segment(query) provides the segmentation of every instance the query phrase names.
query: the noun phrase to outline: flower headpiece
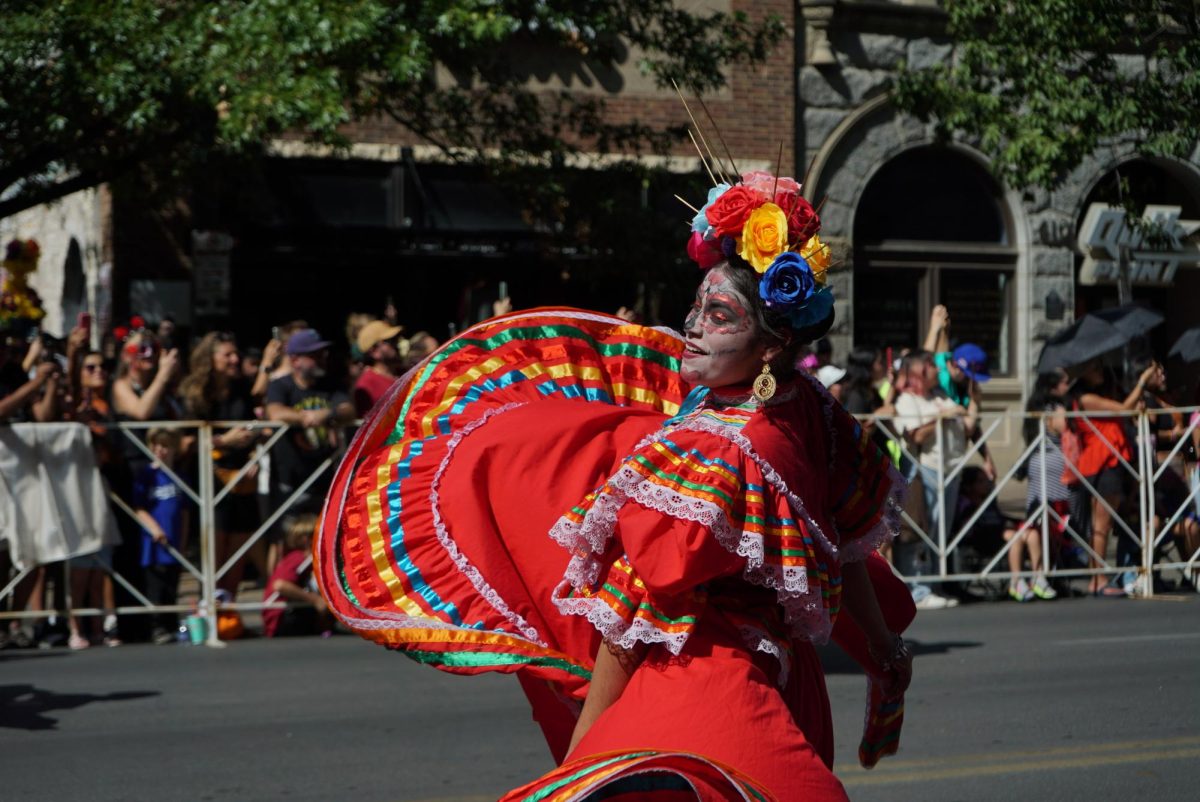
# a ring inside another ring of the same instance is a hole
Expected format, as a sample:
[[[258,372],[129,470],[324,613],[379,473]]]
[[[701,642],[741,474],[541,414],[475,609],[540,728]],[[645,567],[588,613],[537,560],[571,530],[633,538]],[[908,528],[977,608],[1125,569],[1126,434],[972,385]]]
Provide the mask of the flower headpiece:
[[[775,176],[764,171],[753,171],[741,175],[737,183],[720,182],[709,191],[707,201],[693,219],[687,254],[705,270],[736,255],[760,275],[759,294],[767,307],[783,313],[793,328],[801,328],[818,323],[828,315],[833,305],[833,295],[825,280],[830,261],[828,248],[819,239],[820,221],[815,209],[801,194],[801,185],[792,178]]]
[[[36,271],[40,254],[38,243],[33,239],[24,240],[14,239],[8,243],[5,249],[3,263],[3,277],[0,281],[0,328],[22,328],[34,325],[44,317],[45,313],[41,305],[41,300],[36,291],[28,285],[29,275]]]

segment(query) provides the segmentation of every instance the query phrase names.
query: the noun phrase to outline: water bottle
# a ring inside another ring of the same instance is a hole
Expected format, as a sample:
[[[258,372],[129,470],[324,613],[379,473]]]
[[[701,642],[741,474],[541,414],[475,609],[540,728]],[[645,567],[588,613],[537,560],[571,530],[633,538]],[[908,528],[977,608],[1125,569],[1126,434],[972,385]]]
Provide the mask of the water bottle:
[[[185,620],[180,620],[176,637],[178,643],[189,643],[189,631]]]

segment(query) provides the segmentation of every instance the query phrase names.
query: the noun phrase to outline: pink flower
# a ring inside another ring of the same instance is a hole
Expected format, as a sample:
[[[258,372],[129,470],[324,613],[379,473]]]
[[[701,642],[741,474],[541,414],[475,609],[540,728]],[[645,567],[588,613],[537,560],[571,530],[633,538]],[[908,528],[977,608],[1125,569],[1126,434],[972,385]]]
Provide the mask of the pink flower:
[[[698,264],[701,269],[708,270],[725,259],[719,240],[705,240],[701,232],[693,231],[687,245],[687,252],[689,257]]]
[[[771,200],[779,193],[799,193],[801,186],[793,178],[781,176],[777,178],[771,173],[764,171],[752,171],[742,175],[742,184],[749,187],[762,195],[764,199]]]

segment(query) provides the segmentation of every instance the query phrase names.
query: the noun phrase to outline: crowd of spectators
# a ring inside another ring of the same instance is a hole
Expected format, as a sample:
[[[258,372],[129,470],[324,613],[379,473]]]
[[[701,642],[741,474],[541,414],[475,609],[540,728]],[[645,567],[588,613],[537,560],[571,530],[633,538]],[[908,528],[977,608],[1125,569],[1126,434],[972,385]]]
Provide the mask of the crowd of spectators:
[[[302,320],[281,322],[261,346],[241,343],[229,332],[205,332],[184,351],[169,317],[151,327],[138,318],[91,350],[89,321],[82,320],[62,342],[43,336],[6,340],[0,351],[0,422],[76,421],[90,428],[98,468],[116,497],[121,544],[62,566],[41,565],[21,582],[7,604],[22,609],[100,608],[104,616],[69,617],[59,631],[44,618],[34,628],[15,619],[0,630],[0,645],[64,644],[74,649],[135,639],[167,644],[178,639],[179,615],[115,616],[117,606],[134,603],[126,589],[113,584],[114,571],[154,604],[174,605],[180,597],[181,558],[196,557],[197,509],[175,480],[196,484],[197,430],[171,422],[214,421],[212,448],[215,486],[226,491],[213,512],[217,566],[229,565],[218,581],[226,599],[261,591],[264,601],[286,601],[289,610],[265,610],[265,635],[327,631],[332,625],[311,582],[305,549],[349,427],[387,393],[396,378],[439,346],[428,332],[407,333],[390,306],[381,317],[350,315],[344,333],[349,359],[330,359],[335,343]],[[1127,393],[1100,363],[1040,375],[1028,404],[1026,443],[1045,433],[1046,447],[1033,450],[1017,475],[1028,482],[1025,515],[1004,514],[991,491],[998,476],[994,457],[981,439],[980,386],[989,380],[987,355],[977,344],[952,342],[949,310],[934,308],[922,348],[853,350],[840,367],[825,340],[800,362],[853,414],[911,483],[909,515],[934,543],[943,527],[948,542],[965,522],[972,522],[968,540],[993,554],[1008,544],[1009,596],[1019,601],[1054,598],[1059,593],[1043,573],[1041,509],[1051,510],[1052,564],[1094,568],[1107,552],[1116,517],[1135,516],[1137,499],[1117,458],[1132,459],[1135,440],[1121,420],[1096,418],[1088,426],[1066,414],[1171,407],[1161,365],[1146,359]],[[965,596],[963,586],[933,580],[940,562],[926,541],[910,533],[884,551],[910,582],[914,599],[922,610],[954,606]],[[1196,459],[1191,445],[1155,486],[1160,511],[1184,506]],[[1164,411],[1153,418],[1156,458],[1166,462],[1187,427],[1180,415]],[[1200,549],[1200,521],[1193,510],[1175,522],[1173,532],[1189,555]],[[1088,593],[1126,596],[1136,576],[1088,577]],[[1118,531],[1117,560],[1134,566],[1138,550]],[[1071,479],[1070,461],[1097,491],[1094,497]],[[950,557],[950,573],[967,570],[957,549]],[[1067,523],[1095,551],[1093,555],[1067,535]],[[122,430],[120,422],[153,423],[154,427]],[[512,302],[502,297],[490,311],[507,312]],[[0,551],[0,579],[12,569]],[[274,518],[273,525],[251,545],[253,534]],[[289,425],[277,439],[272,423]]]
[[[986,352],[973,342],[951,346],[950,311],[939,305],[933,309],[922,348],[902,349],[897,356],[869,348],[849,353],[845,369],[828,363],[828,354],[817,347],[806,364],[851,413],[864,417],[864,426],[910,483],[908,514],[930,541],[951,543],[966,528],[966,538],[947,557],[948,574],[972,573],[965,560],[973,551],[989,557],[1006,547],[1009,597],[1020,602],[1056,598],[1060,592],[1078,590],[1062,581],[1056,589],[1044,574],[1045,564],[1088,572],[1085,591],[1093,596],[1120,598],[1144,593],[1149,579],[1133,569],[1141,562],[1140,548],[1130,533],[1139,531],[1139,499],[1132,467],[1139,464],[1133,417],[1121,413],[1159,409],[1151,418],[1156,532],[1171,524],[1163,546],[1174,544],[1185,563],[1200,547],[1200,503],[1188,497],[1200,478],[1196,465],[1200,428],[1189,429],[1179,393],[1169,392],[1163,365],[1144,352],[1129,363],[1124,384],[1115,365],[1099,359],[1039,375],[1027,403],[1023,431],[1024,445],[1038,444],[1015,468],[1015,477],[1028,483],[1024,509],[1004,514],[993,490],[998,476],[996,463],[983,434],[980,386],[990,379]],[[910,587],[919,609],[951,608],[971,596],[959,582],[928,583],[921,578],[940,572],[939,557],[927,541],[908,528],[889,553],[898,570],[914,579]],[[1101,557],[1111,565],[1110,541],[1116,536],[1116,565],[1130,569],[1114,576],[1101,573]],[[1043,560],[1043,524],[1048,530],[1052,554]],[[1185,572],[1180,585],[1194,588],[1194,577]]]
[[[62,341],[36,332],[22,339],[6,334],[0,353],[0,423],[79,422],[89,427],[97,466],[115,497],[113,509],[122,543],[69,562],[36,566],[3,604],[6,608],[36,611],[99,608],[103,616],[44,617],[27,624],[16,618],[0,627],[0,647],[63,644],[75,650],[142,639],[165,645],[177,641],[183,617],[172,613],[116,617],[116,608],[139,603],[114,574],[155,605],[177,605],[183,572],[180,557],[199,565],[196,506],[175,479],[196,487],[199,443],[192,421],[213,422],[212,455],[215,487],[226,492],[213,509],[217,566],[229,565],[217,584],[229,600],[264,587],[264,600],[312,604],[318,598],[296,544],[309,539],[336,460],[351,427],[388,389],[397,377],[439,345],[428,332],[407,333],[395,320],[352,315],[347,324],[350,359],[331,361],[332,342],[301,319],[279,324],[261,347],[244,348],[230,332],[211,331],[193,340],[185,354],[169,317],[152,327],[140,318],[104,337],[100,349],[91,350],[89,321],[83,319]],[[264,616],[264,632],[292,634],[329,625],[325,617],[287,614],[278,628],[279,617],[269,610]],[[7,552],[0,549],[0,575],[6,584],[15,571]],[[273,513],[286,505],[286,512],[252,544],[246,545]],[[277,422],[289,427],[268,449]]]

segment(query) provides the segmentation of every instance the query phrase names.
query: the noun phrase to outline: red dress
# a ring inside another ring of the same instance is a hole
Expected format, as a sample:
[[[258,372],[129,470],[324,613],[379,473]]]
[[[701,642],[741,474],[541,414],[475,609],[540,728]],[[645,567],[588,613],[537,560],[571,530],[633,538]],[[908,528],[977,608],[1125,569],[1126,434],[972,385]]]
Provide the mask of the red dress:
[[[646,769],[595,757],[618,752],[624,760],[693,760],[661,770],[687,777],[701,764],[781,799],[844,799],[831,770],[833,741],[823,677],[813,646],[832,636],[865,661],[862,636],[839,616],[842,561],[867,558],[893,529],[902,483],[856,422],[814,383],[798,378],[762,408],[696,388],[686,395],[677,372],[682,343],[674,333],[575,310],[532,310],[484,322],[452,341],[396,385],[361,431],[335,480],[314,552],[318,574],[332,611],[361,634],[447,672],[517,671],[557,761],[562,759],[600,642],[653,644],[621,698],[603,714],[569,759],[629,781]],[[910,597],[876,556],[870,566],[892,629],[902,630],[913,618]],[[900,713],[880,720],[888,737],[866,745],[872,758],[893,751]]]

